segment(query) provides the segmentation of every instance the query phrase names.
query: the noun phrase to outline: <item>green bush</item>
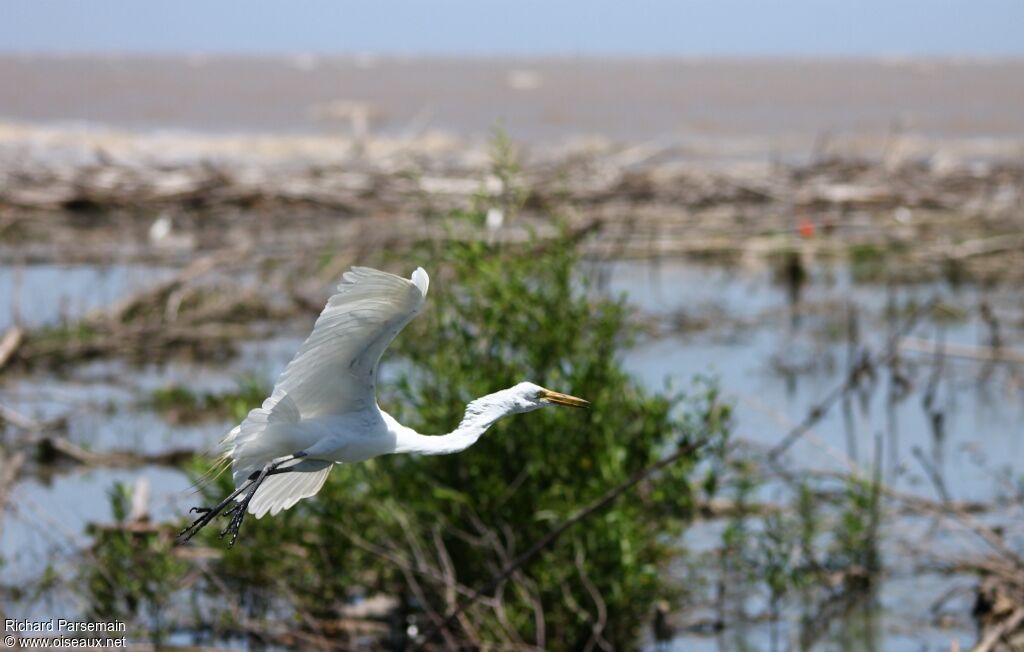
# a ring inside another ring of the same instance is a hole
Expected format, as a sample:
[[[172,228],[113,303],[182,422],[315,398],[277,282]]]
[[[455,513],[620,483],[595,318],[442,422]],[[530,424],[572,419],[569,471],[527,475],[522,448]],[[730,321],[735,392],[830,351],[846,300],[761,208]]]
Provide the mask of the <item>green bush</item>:
[[[457,592],[484,586],[511,559],[582,506],[686,441],[707,437],[713,442],[572,529],[501,588],[502,601],[480,600],[459,623],[458,640],[541,644],[552,649],[573,649],[601,639],[620,649],[633,646],[656,601],[672,594],[664,572],[699,494],[713,490],[718,462],[699,463],[698,456],[719,456],[729,423],[729,409],[705,383],[694,396],[649,394],[623,371],[618,357],[629,338],[627,305],[593,292],[581,275],[572,238],[568,235],[511,249],[482,243],[447,244],[429,258],[432,280],[427,309],[398,337],[387,358],[380,405],[406,424],[424,433],[445,433],[457,425],[469,400],[525,380],[589,399],[592,410],[552,408],[499,421],[473,448],[457,455],[437,457],[390,456],[336,469],[320,495],[275,518],[247,522],[237,546],[214,569],[227,586],[250,595],[251,614],[270,613],[273,595],[289,595],[297,612],[328,618],[355,592],[381,591],[398,597],[421,631],[431,628],[427,613],[446,614]],[[224,482],[208,498],[229,489]]]
[[[172,544],[169,538],[161,536],[157,528],[149,528],[147,522],[130,524],[128,520],[132,491],[122,483],[115,483],[108,494],[114,519],[114,527],[90,526],[90,534],[94,541],[90,563],[83,567],[81,579],[89,606],[88,617],[94,620],[142,620],[152,642],[158,646],[171,628],[164,618],[175,587],[187,568],[170,553]]]

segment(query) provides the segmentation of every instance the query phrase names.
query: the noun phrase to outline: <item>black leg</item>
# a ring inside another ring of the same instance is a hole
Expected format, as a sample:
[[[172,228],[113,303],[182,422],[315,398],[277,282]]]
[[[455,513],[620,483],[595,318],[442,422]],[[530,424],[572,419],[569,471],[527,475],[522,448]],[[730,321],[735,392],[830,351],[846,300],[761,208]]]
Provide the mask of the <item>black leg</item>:
[[[177,545],[182,545],[194,537],[196,533],[211,522],[218,514],[233,515],[231,522],[219,536],[224,537],[229,531],[233,535],[228,547],[233,546],[249,503],[259,486],[268,476],[290,472],[292,468],[277,468],[282,464],[300,458],[306,457],[306,453],[300,451],[286,459],[266,465],[262,470],[253,472],[247,479],[226,498],[212,508],[202,507],[193,507],[189,513],[197,513],[202,515],[191,524],[180,532],[176,540]],[[247,489],[250,490],[245,499],[229,509],[224,510]]]
[[[239,531],[250,503],[258,489],[268,476],[293,471],[295,467],[279,468],[282,464],[301,458],[306,457],[306,453],[300,451],[285,459],[267,465],[257,474],[254,480],[251,475],[252,484],[245,497],[229,510],[223,513],[231,516],[230,522],[220,534],[221,539],[230,533],[229,548],[233,547],[237,539]]]
[[[275,469],[277,465],[269,464],[261,470],[243,499],[238,501],[232,508],[224,513],[225,516],[231,516],[229,523],[220,533],[220,538],[231,535],[228,545],[229,548],[233,547],[236,541],[249,504],[255,493],[271,471]]]
[[[249,487],[253,478],[251,477],[226,498],[218,504],[212,508],[200,507],[193,507],[189,513],[198,513],[202,515],[179,533],[176,540],[176,544],[180,545],[185,543],[195,536],[197,532],[208,524],[222,511],[240,494]]]

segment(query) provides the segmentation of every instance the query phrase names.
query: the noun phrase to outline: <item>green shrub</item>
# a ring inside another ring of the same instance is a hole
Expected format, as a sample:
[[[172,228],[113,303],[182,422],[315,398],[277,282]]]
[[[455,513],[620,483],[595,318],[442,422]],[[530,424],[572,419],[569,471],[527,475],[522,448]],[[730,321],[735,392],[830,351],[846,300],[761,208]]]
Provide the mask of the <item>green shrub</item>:
[[[217,572],[240,591],[294,596],[299,612],[327,618],[352,595],[353,587],[401,596],[410,616],[428,629],[426,612],[445,613],[452,607],[453,587],[437,577],[446,573],[462,590],[484,586],[512,558],[583,505],[689,439],[708,436],[721,447],[729,422],[729,410],[705,384],[687,407],[681,394],[650,394],[622,371],[619,357],[628,340],[626,304],[594,294],[580,275],[572,238],[567,234],[512,250],[478,242],[446,245],[429,262],[433,277],[427,310],[394,342],[385,376],[401,368],[398,382],[382,382],[381,406],[422,433],[445,433],[458,424],[468,400],[526,380],[592,400],[593,410],[550,409],[502,420],[467,452],[443,457],[392,456],[336,468],[321,494],[274,518],[247,523],[237,547],[223,557]],[[715,463],[696,472],[698,455],[694,454],[576,527],[503,586],[500,609],[487,599],[474,606],[460,625],[462,638],[496,642],[537,642],[541,629],[548,648],[572,650],[596,636],[619,648],[633,645],[655,602],[673,591],[664,573],[698,494],[714,486]],[[255,596],[248,602],[254,614],[267,613],[273,601]]]
[[[171,625],[164,620],[174,591],[184,574],[187,565],[175,559],[171,553],[172,541],[159,528],[149,527],[148,522],[130,523],[128,519],[131,500],[131,490],[122,483],[115,483],[108,493],[114,520],[113,526],[90,526],[90,533],[94,541],[88,564],[83,566],[81,580],[89,605],[88,617],[98,621],[120,620],[131,621],[142,620],[152,642],[157,645],[165,638]]]

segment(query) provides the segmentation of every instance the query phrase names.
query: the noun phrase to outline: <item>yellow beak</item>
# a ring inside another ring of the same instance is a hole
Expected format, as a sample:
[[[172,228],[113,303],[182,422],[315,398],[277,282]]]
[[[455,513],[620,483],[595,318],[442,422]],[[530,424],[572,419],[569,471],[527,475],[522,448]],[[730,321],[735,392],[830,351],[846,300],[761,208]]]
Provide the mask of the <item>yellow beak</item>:
[[[540,398],[554,404],[580,408],[590,408],[590,402],[580,398],[548,390],[543,390]]]

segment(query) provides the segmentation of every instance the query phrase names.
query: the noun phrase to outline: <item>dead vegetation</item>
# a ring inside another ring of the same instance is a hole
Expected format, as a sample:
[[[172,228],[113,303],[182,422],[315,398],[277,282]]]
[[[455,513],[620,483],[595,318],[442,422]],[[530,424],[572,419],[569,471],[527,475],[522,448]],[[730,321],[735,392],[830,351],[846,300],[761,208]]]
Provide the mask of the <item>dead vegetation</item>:
[[[99,153],[85,166],[33,161],[0,171],[0,258],[11,264],[128,261],[171,264],[179,270],[170,278],[76,321],[33,329],[15,324],[0,337],[0,368],[6,377],[39,369],[60,370],[94,359],[162,360],[181,355],[227,360],[237,342],[266,336],[290,320],[308,320],[320,309],[324,290],[352,261],[383,250],[400,251],[427,241],[474,239],[519,242],[557,232],[549,216],[562,217],[590,257],[603,259],[687,256],[730,265],[760,259],[776,264],[780,283],[792,286],[794,311],[831,311],[836,307],[800,304],[799,295],[811,259],[845,259],[862,279],[1018,282],[1024,269],[1024,163],[887,162],[820,157],[808,163],[717,170],[688,167],[673,149],[647,145],[523,158],[520,195],[494,166],[479,156],[416,158],[362,156],[334,164],[252,167],[227,162],[139,163]],[[936,479],[936,500],[897,494],[859,468],[834,480],[862,483],[874,504],[865,520],[872,529],[890,514],[929,517],[974,536],[988,553],[955,560],[956,567],[982,575],[975,612],[980,632],[976,650],[1013,650],[1019,642],[1024,621],[1024,565],[1005,531],[985,519],[1000,518],[1020,502],[954,500]],[[922,356],[938,369],[946,358],[963,358],[991,364],[1020,365],[1022,356],[999,336],[1007,325],[989,311],[989,341],[973,345],[949,344],[909,335],[921,317],[935,318],[930,305],[913,308],[882,350],[868,351],[853,340],[845,381],[809,410],[765,456],[769,471],[793,488],[798,478],[776,461],[831,411],[844,407],[885,373],[897,388],[906,376],[905,356]],[[473,631],[465,613],[485,609],[501,615],[500,583],[529,597],[533,588],[519,568],[546,543],[517,556],[497,545],[495,585],[476,589],[460,584],[444,561],[448,552],[425,533],[410,533],[410,540],[383,547],[353,536],[350,543],[369,554],[391,560],[415,595],[425,582],[444,588],[449,598],[444,610],[428,613],[431,631],[443,634],[458,620],[463,631]],[[185,464],[195,452],[181,448],[147,456],[128,450],[90,451],[59,436],[59,423],[41,423],[0,406],[0,423],[20,432],[17,439],[41,464],[112,467]],[[333,631],[383,636],[382,614],[354,616],[272,632],[252,622],[246,634],[287,646],[332,648]],[[864,558],[836,572],[817,569],[828,585],[822,609],[840,609],[878,573],[875,540],[863,545]],[[226,409],[204,396],[176,394],[171,387],[154,405],[170,422],[181,423]],[[793,511],[789,505],[719,500],[694,507],[705,518],[774,517]],[[93,525],[104,536],[153,536],[169,542],[168,528],[137,515],[119,522]],[[651,331],[702,330],[723,325],[723,316],[676,315]],[[24,452],[0,464],[0,506],[26,465]],[[840,504],[849,496],[819,492],[820,501]],[[509,201],[523,209],[512,221],[502,211]],[[480,531],[479,540],[493,546],[501,537]],[[932,552],[921,543],[913,552],[927,558]],[[930,558],[935,566],[954,566],[949,559]],[[926,405],[937,424],[943,419],[934,406]],[[594,646],[604,641],[596,626]],[[728,626],[718,617],[711,629]]]
[[[200,252],[248,245],[264,254],[289,255],[315,242],[331,242],[340,248],[402,246],[451,237],[485,237],[496,228],[504,238],[522,238],[516,227],[543,227],[552,213],[579,227],[599,223],[602,228],[585,243],[592,254],[613,258],[688,256],[729,260],[769,257],[796,250],[803,255],[848,259],[868,273],[884,265],[888,277],[1007,278],[1021,271],[1024,164],[1018,161],[953,161],[940,155],[924,160],[841,158],[821,151],[811,161],[708,167],[689,162],[685,148],[667,145],[570,147],[516,154],[515,179],[478,148],[429,147],[412,141],[407,146],[320,162],[245,164],[229,159],[170,160],[118,157],[99,150],[88,163],[70,164],[39,157],[5,161],[0,176],[0,255],[8,261],[130,259],[180,261]],[[455,231],[435,218],[455,211],[480,211],[480,220]],[[511,200],[522,207],[515,225],[503,219],[502,209]],[[483,229],[487,210],[493,221]]]

